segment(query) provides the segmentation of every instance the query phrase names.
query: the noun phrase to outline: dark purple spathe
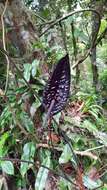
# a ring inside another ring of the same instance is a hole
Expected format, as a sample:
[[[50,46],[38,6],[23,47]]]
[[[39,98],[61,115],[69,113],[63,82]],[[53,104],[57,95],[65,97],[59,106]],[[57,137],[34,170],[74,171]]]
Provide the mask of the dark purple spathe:
[[[61,111],[64,107],[67,101],[69,95],[70,87],[70,66],[68,53],[66,56],[61,59],[60,59],[50,77],[47,83],[43,93],[43,105],[47,111],[50,107],[53,100],[54,100],[54,104],[51,110],[50,115],[51,116],[52,116]]]

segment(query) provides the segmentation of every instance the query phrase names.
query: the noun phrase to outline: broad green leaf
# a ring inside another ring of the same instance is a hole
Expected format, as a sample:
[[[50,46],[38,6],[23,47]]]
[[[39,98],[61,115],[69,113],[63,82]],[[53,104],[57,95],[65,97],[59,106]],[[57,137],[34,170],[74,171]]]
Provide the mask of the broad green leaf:
[[[58,113],[54,116],[54,117],[57,122],[58,124],[61,116],[61,112],[60,112]]]
[[[85,187],[86,187],[91,190],[92,189],[96,188],[102,185],[101,180],[97,180],[95,181],[91,179],[87,176],[85,176],[84,175],[83,180]]]
[[[3,155],[4,157],[5,147],[4,145],[6,141],[10,135],[9,132],[5,132],[4,134],[0,136],[0,154],[1,158]]]
[[[33,77],[36,75],[37,71],[40,61],[36,59],[32,62],[32,71],[31,72]]]
[[[93,133],[96,138],[100,140],[98,141],[106,146],[107,146],[107,133],[99,131],[97,131]]]
[[[28,142],[30,143],[25,144],[23,149],[23,153],[21,158],[22,160],[31,161],[33,162],[35,151],[35,146],[33,142]],[[30,164],[22,162],[21,164],[20,171],[22,176],[24,177],[24,176],[29,168],[32,167],[32,164]]]
[[[71,187],[73,190],[73,188],[70,182],[69,182],[65,179],[61,178],[58,185],[58,189],[61,190],[71,190]]]
[[[86,35],[81,29],[77,28],[75,28],[75,37],[78,38],[79,37],[81,41],[87,42],[88,41],[88,37]]]
[[[35,185],[35,190],[44,190],[45,188],[46,181],[48,176],[49,170],[45,168],[41,167],[40,168],[37,174]],[[42,164],[43,165],[49,167],[50,167],[50,157],[49,156],[45,158]]]
[[[84,120],[84,121],[81,126],[82,127],[87,129],[88,131],[93,132],[97,132],[97,130],[96,125],[88,120]]]
[[[101,33],[104,31],[107,26],[107,20],[105,19],[101,19],[100,32]]]
[[[14,167],[12,162],[10,161],[1,161],[1,163],[0,164],[3,171],[4,172],[10,175],[14,175]]]
[[[34,104],[36,109],[41,105],[41,104],[40,100],[36,98],[36,100]]]
[[[24,76],[25,78],[29,83],[30,77],[32,66],[31,64],[24,64]]]
[[[3,111],[0,117],[0,127],[4,127],[12,121],[12,115],[10,111],[8,106],[6,106]]]
[[[80,121],[79,117],[75,117],[65,116],[64,119],[67,123],[69,123],[73,125],[80,126],[81,119]]]
[[[39,108],[41,104],[41,102],[37,99],[36,98],[36,102],[34,102],[30,108],[30,112],[32,119],[35,115],[36,110],[37,112],[37,108]]]
[[[97,121],[98,119],[98,113],[93,110],[89,110],[89,112]]]
[[[31,133],[35,132],[34,131],[34,127],[33,122],[30,117],[29,117],[27,113],[23,112],[21,112],[20,117],[22,125],[25,126],[26,129]]]
[[[64,147],[64,149],[59,159],[59,163],[61,164],[66,163],[72,159],[72,154],[70,148],[68,144],[67,143]]]

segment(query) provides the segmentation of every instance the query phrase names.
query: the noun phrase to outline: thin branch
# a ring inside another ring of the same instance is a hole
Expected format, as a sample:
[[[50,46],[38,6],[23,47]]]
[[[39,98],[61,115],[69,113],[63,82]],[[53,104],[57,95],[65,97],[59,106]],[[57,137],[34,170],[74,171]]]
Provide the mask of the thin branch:
[[[13,118],[14,118],[15,121],[18,127],[19,127],[23,134],[26,134],[24,135],[28,136],[28,132],[24,129],[24,126],[23,128],[19,121],[16,117],[16,116],[8,100],[6,96],[4,94],[3,98],[4,100],[8,105]]]
[[[80,10],[68,13],[67,15],[62,17],[58,19],[54,22],[48,27],[47,28],[44,32],[43,30],[43,34],[42,32],[39,37],[42,37],[47,31],[48,33],[48,29],[49,30],[60,22],[68,18],[69,17],[74,15],[75,14],[84,12],[88,11],[89,12],[95,12],[93,13],[97,14],[98,18],[98,25],[97,30],[93,38],[90,49],[87,51],[85,55],[78,60],[77,61],[72,67],[72,69],[75,69],[77,66],[78,65],[84,61],[89,55],[91,51],[95,45],[97,38],[101,22],[100,14],[95,10],[93,9],[83,9],[81,10]]]
[[[107,33],[107,26],[102,33],[100,35],[97,40],[95,44],[95,46],[97,46],[105,36]]]
[[[71,182],[71,178],[70,180],[67,176],[60,174],[57,172],[51,169],[46,166],[42,165],[39,166],[45,168],[53,173],[53,174],[63,178],[64,179],[65,179],[71,183],[72,184],[76,186],[76,185],[72,180]]]
[[[47,122],[50,117],[50,114],[55,103],[55,102],[54,98],[51,102],[49,109],[47,111],[46,117],[43,124],[43,128],[44,128]]]
[[[90,152],[92,151],[80,151],[74,150],[74,153],[81,156],[87,156],[95,160],[98,160],[98,157],[94,154]],[[63,148],[58,147],[54,146],[54,147],[47,144],[44,144],[40,143],[35,146],[38,148],[44,148],[58,150],[56,151],[62,152],[63,150]]]
[[[5,190],[9,190],[7,182],[6,177],[2,177],[4,178],[3,182],[4,188]]]
[[[81,151],[76,151],[74,152],[78,155],[85,156],[87,156],[95,160],[98,160],[98,157],[92,153],[91,152]]]
[[[9,59],[11,63],[16,69],[18,72],[20,76],[24,81],[33,95],[35,98],[39,98],[38,99],[41,103],[41,100],[39,96],[36,92],[37,91],[34,91],[30,84],[29,84],[23,75],[23,74],[14,62],[11,57],[12,56],[9,56],[8,52],[3,49],[0,47],[0,52],[4,55],[8,56]]]
[[[38,142],[36,135],[37,134],[29,134],[26,129],[22,126],[19,120],[20,119],[17,119],[16,115],[12,107],[11,106],[10,102],[9,102],[7,97],[6,97],[4,93],[0,88],[0,94],[2,98],[3,96],[3,99],[7,104],[9,107],[10,112],[11,112],[13,119],[15,120],[16,124],[24,135],[28,137],[31,136],[32,139],[33,137],[35,141]]]
[[[37,11],[34,11],[36,17],[37,17],[45,23],[48,21],[46,20],[42,17],[35,12]]]
[[[0,157],[0,160],[3,161],[11,161],[13,163],[26,163],[31,164],[35,167],[37,168],[37,165],[36,167],[35,162],[31,161],[24,160],[13,158],[4,157]],[[40,165],[40,167],[42,167],[48,170],[53,173],[53,174],[63,178],[64,179],[65,179],[71,183],[72,184],[76,186],[76,184],[70,179],[66,176],[66,177],[61,174],[60,174],[52,169],[51,169],[44,165]]]
[[[27,8],[27,12],[30,11],[28,12],[32,14],[32,11],[34,12],[35,16],[39,18],[40,20],[44,22],[44,24],[48,22],[47,20],[42,17],[38,14],[37,13],[35,10],[29,10]]]
[[[63,16],[62,17],[58,19],[54,22],[51,24],[50,25],[47,29],[42,32],[44,33],[41,33],[39,37],[42,37],[47,31],[48,33],[48,29],[49,30],[59,23],[60,22],[68,18],[69,17],[74,15],[75,14],[88,11],[89,12],[93,12],[97,14],[99,22],[100,24],[100,15],[96,10],[92,9],[83,9],[81,10],[80,10],[68,13],[67,15]]]
[[[100,189],[101,190],[102,187],[104,187],[104,182],[103,184],[96,188],[95,188],[91,190],[95,190]]]
[[[3,48],[6,52],[6,48],[5,35],[5,31],[4,18],[5,13],[7,8],[8,2],[8,0],[6,0],[3,12],[1,16],[2,30],[2,40],[3,44]],[[9,78],[9,67],[10,63],[7,55],[5,55],[7,63],[7,70],[6,81],[5,90],[5,94],[6,94],[8,86]]]
[[[106,145],[102,145],[95,147],[85,150],[85,152],[89,152],[95,150],[102,148],[106,147],[104,146]]]
[[[84,56],[78,59],[76,63],[71,67],[71,69],[75,69],[77,66],[78,65],[84,61],[89,55],[91,51],[91,47]]]
[[[64,29],[62,23],[60,21],[59,24],[61,32],[63,43],[66,54],[68,53],[66,41],[66,32],[65,27],[64,25]]]

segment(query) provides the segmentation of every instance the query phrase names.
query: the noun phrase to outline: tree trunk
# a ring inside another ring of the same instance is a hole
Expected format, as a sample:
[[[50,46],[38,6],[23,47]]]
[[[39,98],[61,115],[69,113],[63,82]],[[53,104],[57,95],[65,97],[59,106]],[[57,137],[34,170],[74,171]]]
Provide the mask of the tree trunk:
[[[6,9],[4,16],[4,22],[6,34],[5,41],[9,43],[17,55],[23,57],[21,56],[27,55],[27,54],[32,52],[32,45],[38,38],[36,29],[34,28],[34,24],[32,20],[33,15],[31,15],[31,12],[25,6],[22,0],[8,0],[7,7],[6,6],[6,2],[5,0],[1,2],[0,3],[0,15],[2,15],[5,7]],[[3,26],[2,25],[0,22],[0,30],[2,31]]]
[[[93,86],[97,92],[98,90],[98,69],[96,59],[96,47],[94,47],[91,52],[90,58],[91,62],[93,77]],[[96,14],[92,13],[92,41],[93,39],[93,38],[97,30],[98,25],[97,16]],[[103,11],[104,2],[101,1],[97,2],[96,1],[96,0],[93,1],[93,0],[92,1],[92,6],[93,4],[92,8],[96,9],[100,14],[101,16]]]

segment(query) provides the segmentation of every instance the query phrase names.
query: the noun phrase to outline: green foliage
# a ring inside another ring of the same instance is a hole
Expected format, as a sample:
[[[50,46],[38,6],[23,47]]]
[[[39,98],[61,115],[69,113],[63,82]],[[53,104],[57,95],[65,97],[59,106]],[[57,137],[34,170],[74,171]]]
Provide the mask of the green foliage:
[[[5,143],[6,143],[7,139],[9,138],[10,134],[9,132],[5,132],[2,136],[1,134],[0,141],[0,155],[1,157],[6,155],[8,150],[8,148]]]
[[[11,125],[12,121],[12,115],[10,111],[8,106],[6,106],[2,112],[0,119],[0,127],[4,127],[8,124],[10,123]]]
[[[88,176],[84,176],[84,185],[91,190],[92,189],[97,188],[102,185],[101,181],[99,180],[95,180],[97,181],[91,180]]]
[[[33,122],[26,112],[21,112],[19,118],[23,126],[26,128],[29,133],[33,133],[34,131],[34,126]]]
[[[107,89],[107,69],[106,69],[101,73],[100,78],[100,82],[102,86],[102,89],[106,91]]]
[[[39,64],[39,60],[36,60],[36,59],[31,63],[33,64],[28,64],[30,63],[26,64],[28,63],[24,64],[24,75],[25,79],[29,82],[30,78],[30,76],[35,77],[37,73],[37,71]]]
[[[66,180],[61,179],[59,183],[59,190],[70,190],[72,185]]]
[[[13,175],[14,175],[14,166],[12,162],[10,161],[1,161],[0,165],[2,169],[2,171],[6,173],[6,174]]]
[[[86,12],[84,13],[79,13],[73,16],[68,17],[67,19],[51,28],[40,38],[32,42],[32,48],[34,51],[34,56],[28,57],[26,59],[26,55],[19,59],[12,59],[19,69],[23,76],[20,75],[16,68],[13,68],[10,61],[8,88],[6,94],[2,95],[1,91],[4,91],[6,84],[6,77],[7,70],[5,57],[0,54],[0,125],[0,167],[1,177],[6,179],[10,179],[10,176],[14,178],[16,189],[37,190],[45,190],[47,182],[48,184],[48,189],[51,185],[51,189],[68,190],[77,188],[69,181],[72,180],[77,187],[79,182],[78,177],[83,177],[83,184],[89,189],[97,188],[104,183],[104,186],[99,189],[103,190],[107,190],[107,177],[105,173],[107,165],[107,153],[106,149],[107,143],[107,110],[102,106],[102,102],[107,100],[107,71],[106,67],[107,51],[107,41],[105,36],[96,47],[96,61],[98,69],[100,89],[98,89],[99,92],[95,91],[92,83],[93,79],[92,67],[90,57],[78,66],[81,74],[77,85],[75,82],[78,74],[72,68],[71,77],[71,93],[69,102],[63,112],[55,115],[53,119],[47,122],[45,127],[42,122],[46,119],[46,115],[42,109],[42,96],[44,87],[47,79],[55,64],[62,56],[66,54],[66,48],[70,56],[71,67],[82,56],[88,51],[92,42],[92,26],[94,19],[92,21],[92,13]],[[34,9],[38,15],[42,16],[43,18],[37,17],[35,23],[29,23],[30,29],[36,26],[37,33],[40,34],[51,24],[53,20],[65,15],[69,11],[74,11],[83,8],[90,8],[90,0],[81,0],[69,1],[62,0],[48,1],[40,0],[36,1],[32,0],[24,0],[25,3],[31,10]],[[105,29],[107,24],[105,11],[104,13],[100,27],[99,36]],[[11,41],[6,41],[7,48],[10,52],[8,53],[14,57],[18,53],[16,49],[13,52]],[[78,176],[77,168],[77,161],[75,158],[75,153],[79,161],[79,168],[81,172],[81,176]],[[3,182],[0,179],[0,190],[5,189]],[[59,133],[59,129],[63,130],[65,137]],[[93,167],[96,169],[96,173],[90,171]],[[26,79],[29,84],[28,86],[23,79],[23,77]],[[6,28],[5,32],[9,31],[9,27],[5,26]],[[92,6],[95,6],[95,2],[91,2]],[[31,14],[27,11],[28,17]],[[22,25],[27,25],[23,22],[22,20]],[[17,23],[17,28],[21,24]],[[72,146],[74,154],[71,149]],[[96,7],[98,2],[96,1]],[[37,52],[37,58],[35,58]]]
[[[49,170],[44,167],[40,167],[38,172],[37,175],[35,185],[35,189],[38,190],[44,190],[46,182],[48,176]],[[49,169],[51,161],[50,160],[50,156],[49,155],[45,158],[44,159],[42,163],[42,165],[48,167]]]
[[[66,163],[70,161],[72,157],[72,154],[70,148],[68,144],[67,144],[63,147],[63,151],[59,159],[59,163],[61,164]]]
[[[35,146],[33,142],[29,142],[25,144],[23,149],[23,153],[21,157],[22,160],[28,161],[32,161],[33,162],[35,151]],[[20,171],[23,178],[24,177],[28,169],[32,167],[34,165],[31,164],[22,162],[20,167]]]

